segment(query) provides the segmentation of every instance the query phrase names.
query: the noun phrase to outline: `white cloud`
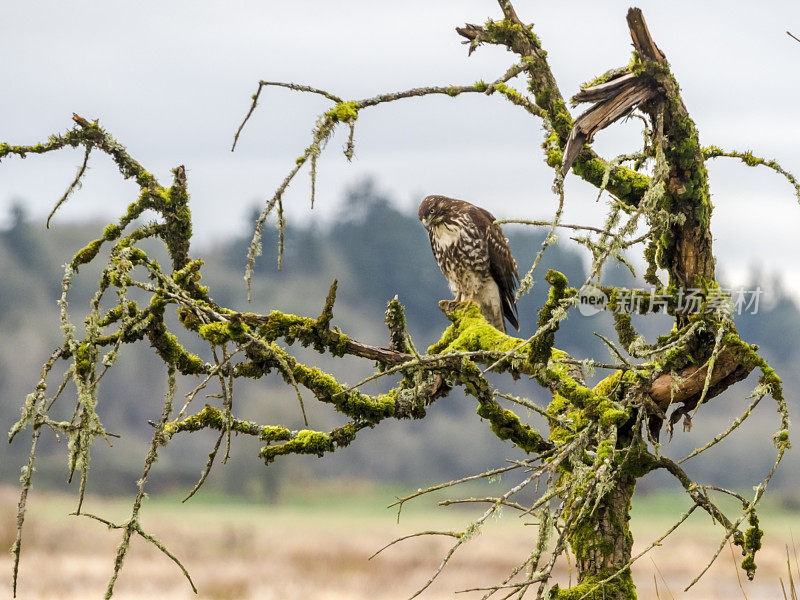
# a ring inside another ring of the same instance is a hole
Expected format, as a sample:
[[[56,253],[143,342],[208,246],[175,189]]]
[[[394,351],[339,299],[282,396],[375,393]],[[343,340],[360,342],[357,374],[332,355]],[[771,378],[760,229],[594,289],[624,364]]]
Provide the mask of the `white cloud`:
[[[267,92],[235,155],[227,149],[259,79],[289,80],[328,88],[347,98],[427,84],[468,83],[500,74],[514,58],[500,48],[482,48],[469,59],[453,27],[500,14],[492,0],[384,3],[371,1],[239,2],[204,1],[113,3],[44,1],[5,3],[0,21],[5,56],[0,66],[0,138],[11,143],[32,143],[69,126],[72,111],[99,119],[144,164],[164,178],[176,164],[188,165],[198,234],[220,236],[241,231],[245,211],[256,199],[268,197],[306,144],[316,116],[326,103],[285,90]],[[549,171],[541,164],[539,124],[499,98],[422,99],[364,111],[357,126],[357,159],[349,166],[338,153],[342,139],[333,140],[320,166],[318,214],[331,215],[345,186],[370,173],[404,205],[417,195],[435,191],[463,196],[503,215],[547,216],[552,206]],[[800,170],[795,138],[800,117],[793,100],[800,95],[800,77],[791,76],[800,60],[800,45],[783,34],[787,28],[800,29],[800,4],[793,2],[739,4],[683,1],[642,4],[654,37],[670,59],[704,143],[752,150],[779,158],[789,170]],[[769,173],[759,174],[744,167],[711,167],[717,211],[713,225],[721,262],[741,271],[747,262],[758,261],[790,274],[795,288],[800,291],[800,277],[792,259],[800,209],[791,199],[792,190]],[[521,17],[534,21],[566,96],[576,91],[581,82],[629,60],[630,46],[624,18],[628,1],[543,3],[519,0],[515,5]],[[26,199],[37,216],[44,216],[72,177],[80,157],[74,152],[58,156],[9,159],[0,164],[0,211],[17,195]],[[136,190],[118,180],[108,160],[94,157],[89,178],[59,218],[74,219],[122,211]],[[594,204],[592,191],[576,181],[569,186],[568,217],[574,220],[600,219],[602,205]],[[609,155],[628,151],[640,141],[634,124],[599,134],[596,148]],[[287,198],[290,218],[307,214],[308,177],[301,174]],[[746,248],[741,242],[743,228],[757,241]]]

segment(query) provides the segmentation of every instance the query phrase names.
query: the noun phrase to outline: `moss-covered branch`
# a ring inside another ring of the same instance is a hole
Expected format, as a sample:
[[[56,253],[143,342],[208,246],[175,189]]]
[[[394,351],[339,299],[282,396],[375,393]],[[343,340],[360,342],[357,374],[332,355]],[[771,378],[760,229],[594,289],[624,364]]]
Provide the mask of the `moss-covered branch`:
[[[716,146],[710,146],[702,149],[703,156],[706,160],[721,157],[737,158],[746,165],[750,167],[763,166],[772,170],[781,175],[794,187],[796,196],[800,201],[800,184],[793,174],[784,169],[778,162],[773,159],[767,159],[755,156],[751,151],[747,151],[743,152],[734,150],[730,151],[725,151]]]
[[[523,23],[519,18],[510,3],[500,0],[499,4],[505,18],[500,21],[488,20],[484,26],[467,25],[456,30],[470,42],[470,52],[483,43],[505,46],[522,59],[528,79],[528,87],[546,122],[548,132],[543,143],[547,164],[557,170],[561,170],[563,154],[574,121],[548,63],[547,55],[532,27]],[[649,186],[649,177],[626,167],[612,165],[599,157],[587,144],[577,156],[574,166],[574,172],[588,182],[598,187],[604,186],[610,193],[629,205],[637,206]]]

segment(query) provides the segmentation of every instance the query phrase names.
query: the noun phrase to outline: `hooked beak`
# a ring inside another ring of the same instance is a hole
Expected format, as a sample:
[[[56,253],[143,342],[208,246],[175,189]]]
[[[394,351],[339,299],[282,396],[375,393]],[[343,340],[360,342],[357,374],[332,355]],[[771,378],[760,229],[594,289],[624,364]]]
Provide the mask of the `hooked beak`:
[[[433,216],[431,217],[426,217],[421,220],[423,226],[427,229],[434,227],[439,224],[442,220],[440,216]]]

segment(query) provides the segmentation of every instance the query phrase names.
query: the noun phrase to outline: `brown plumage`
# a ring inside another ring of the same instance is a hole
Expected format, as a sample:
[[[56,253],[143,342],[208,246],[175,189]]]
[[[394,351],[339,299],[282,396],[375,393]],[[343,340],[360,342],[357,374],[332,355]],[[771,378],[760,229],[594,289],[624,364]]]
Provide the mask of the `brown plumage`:
[[[489,323],[501,331],[506,331],[504,317],[519,330],[515,294],[519,279],[516,264],[500,226],[495,224],[495,217],[486,210],[461,200],[435,195],[425,197],[420,205],[418,215],[427,230],[434,256],[458,301],[473,300],[480,306],[482,313]]]

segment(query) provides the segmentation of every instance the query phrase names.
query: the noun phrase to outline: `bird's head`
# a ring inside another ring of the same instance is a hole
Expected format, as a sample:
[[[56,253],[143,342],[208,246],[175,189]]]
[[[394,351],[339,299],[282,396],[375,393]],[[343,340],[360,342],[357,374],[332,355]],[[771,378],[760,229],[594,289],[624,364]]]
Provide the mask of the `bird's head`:
[[[432,195],[424,198],[419,207],[418,213],[418,217],[427,230],[442,223],[446,216],[448,208],[447,203],[452,199],[442,196]]]

